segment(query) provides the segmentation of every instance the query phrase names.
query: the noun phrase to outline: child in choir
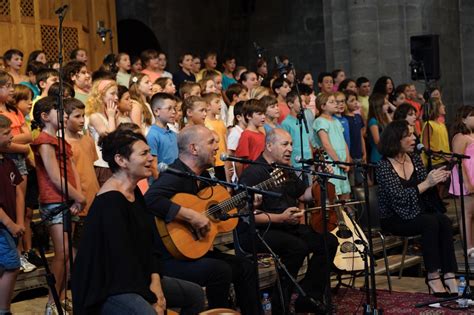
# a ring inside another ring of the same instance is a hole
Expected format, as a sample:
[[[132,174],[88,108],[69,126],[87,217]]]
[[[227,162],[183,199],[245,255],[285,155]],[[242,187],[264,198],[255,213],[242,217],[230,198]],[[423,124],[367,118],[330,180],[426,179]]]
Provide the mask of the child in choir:
[[[218,147],[214,169],[216,177],[221,180],[230,180],[230,173],[225,168],[225,162],[220,159],[220,155],[227,152],[227,129],[223,120],[219,118],[221,111],[221,98],[220,94],[214,93],[204,94],[204,99],[208,105],[207,116],[205,120],[205,126],[209,129],[213,131],[219,138]]]
[[[246,121],[243,115],[243,111],[244,101],[238,101],[234,106],[234,127],[231,128],[227,139],[227,149],[229,155],[234,156],[242,133],[246,129],[247,125]],[[225,162],[229,164],[228,168],[231,174],[232,182],[237,182],[238,178],[235,169],[235,162]]]
[[[256,160],[264,150],[265,144],[265,134],[261,129],[265,123],[265,113],[266,109],[260,100],[252,99],[245,103],[243,110],[243,114],[247,124],[246,128],[242,133],[235,154],[238,157],[249,158],[247,159]],[[236,170],[237,176],[240,176],[245,166],[240,163],[236,163]]]
[[[201,58],[199,56],[195,55],[193,55],[192,64],[191,72],[195,77],[195,79],[197,75],[201,69]],[[196,80],[197,82],[197,79]]]
[[[446,126],[443,121],[443,118],[446,113],[446,108],[439,98],[430,98],[429,101],[430,109],[428,119],[423,126],[421,140],[425,148],[434,151],[450,152],[450,148],[448,134]],[[446,163],[446,159],[432,156],[431,161],[431,166],[440,166]],[[429,165],[427,156],[423,153],[423,160],[425,165]]]
[[[79,243],[87,214],[90,206],[100,188],[94,168],[94,163],[98,158],[94,141],[87,133],[83,134],[83,130],[85,121],[85,105],[80,101],[74,98],[64,99],[64,110],[67,116],[66,121],[65,137],[67,142],[71,147],[73,159],[79,176],[81,191],[87,200],[83,210],[79,214],[79,221],[76,222],[73,237],[73,245],[76,250],[79,246]]]
[[[181,125],[183,127],[187,125],[204,125],[207,114],[207,105],[205,101],[202,97],[196,96],[191,96],[183,101],[183,108],[182,106],[183,115]]]
[[[40,128],[41,132],[31,146],[34,153],[35,159],[39,191],[40,212],[43,220],[45,220],[54,246],[54,257],[50,267],[56,281],[55,286],[61,300],[64,301],[66,288],[64,285],[65,265],[68,269],[68,251],[64,249],[68,241],[65,236],[63,228],[63,213],[52,215],[52,211],[64,203],[64,188],[66,184],[70,198],[73,202],[70,211],[72,221],[78,221],[77,214],[82,210],[86,202],[86,198],[82,193],[78,174],[72,159],[72,150],[67,142],[65,148],[57,137],[58,127],[58,103],[57,98],[48,96],[39,100],[35,106],[33,114],[32,129]],[[45,313],[52,314],[52,309],[57,308],[50,293],[48,300]],[[63,153],[66,152],[66,168],[64,168]],[[67,171],[68,179],[67,184],[63,176]],[[60,307],[71,308],[63,302]]]
[[[225,92],[227,98],[229,102],[229,106],[227,115],[227,119],[226,126],[230,127],[234,126],[234,107],[238,102],[248,100],[249,98],[248,94],[248,90],[246,87],[239,83],[234,83],[236,84],[231,84]]]
[[[157,51],[153,49],[148,49],[143,51],[140,55],[141,60],[143,68],[141,71],[142,74],[147,75],[151,82],[153,82],[160,77],[162,73],[159,69],[159,55]]]
[[[36,98],[40,93],[39,87],[38,89],[36,78],[39,71],[46,68],[46,66],[42,63],[38,61],[32,61],[27,64],[26,73],[28,77],[28,81],[24,81],[20,83],[27,86],[32,90],[33,94],[33,98]]]
[[[91,76],[85,63],[80,61],[73,60],[69,62],[64,66],[63,71],[63,81],[70,83],[74,87],[75,93],[75,98],[80,99],[85,105],[89,96],[92,86]]]
[[[184,82],[195,82],[196,80],[195,76],[192,71],[193,65],[193,56],[191,53],[187,52],[179,56],[178,60],[178,64],[180,68],[173,76],[173,82],[175,86],[179,88]]]
[[[296,91],[290,91],[286,97],[286,101],[290,109],[290,112],[282,123],[281,127],[287,131],[291,136],[293,143],[293,150],[291,156],[291,161],[293,166],[297,167],[301,167],[301,164],[296,161],[296,157],[300,157],[303,159],[310,159],[313,157],[312,153],[312,149],[310,139],[311,125],[308,126],[308,131],[307,133],[303,124],[302,128],[303,136],[302,142],[300,135],[300,123],[297,117],[301,109],[301,104]]]
[[[5,63],[6,69],[13,79],[13,84],[18,84],[21,82],[28,81],[28,77],[22,74],[21,73],[21,69],[23,62],[23,52],[17,49],[9,49],[3,54],[3,58]]]
[[[344,115],[348,122],[350,139],[349,152],[353,162],[359,162],[366,163],[366,149],[364,136],[365,134],[365,125],[362,116],[356,112],[360,109],[360,104],[357,98],[357,94],[349,89],[344,92],[346,99],[346,110]],[[363,183],[362,175],[357,167],[351,171],[351,182],[355,185],[359,185]]]
[[[281,126],[278,122],[279,116],[280,118],[280,113],[277,100],[274,96],[264,96],[261,100],[262,104],[264,105],[266,109],[265,116],[265,123],[263,127],[264,127],[265,133],[267,133],[271,131],[271,129],[276,128],[281,128]]]
[[[16,167],[14,162],[6,156],[0,153],[0,185],[2,188],[0,192],[0,314],[10,314],[10,307],[16,280],[18,274],[20,269],[20,258],[15,243],[15,238],[18,239],[23,235],[25,229],[21,218],[20,222],[16,219],[24,217],[23,207],[20,205],[24,196],[19,188],[22,178]],[[6,117],[0,114],[0,152],[6,150],[12,142],[13,136],[11,133],[11,121]]]
[[[22,196],[26,196],[28,168],[27,167],[27,155],[29,151],[29,145],[32,141],[32,136],[23,114],[16,106],[13,101],[14,94],[13,79],[10,74],[0,70],[0,114],[8,118],[12,122],[10,127],[13,137],[12,144],[7,149],[2,151],[2,153],[8,153],[7,155],[15,164],[15,165],[22,177],[22,180],[19,186]],[[28,272],[33,271],[37,267],[28,262],[26,255],[22,255],[20,258],[23,271]],[[19,223],[24,227],[25,202],[25,198],[17,205],[22,208],[23,217],[17,217]],[[20,251],[25,250],[21,244],[19,247]],[[29,237],[31,237],[31,232],[29,229]],[[26,249],[31,249],[31,247]]]
[[[216,70],[217,66],[217,53],[214,51],[208,51],[204,56],[202,61],[204,65],[204,68],[200,70],[198,74],[196,76],[196,81],[198,82],[202,79],[204,78],[204,72],[209,71],[216,72],[220,77],[221,73],[220,72]]]
[[[101,149],[99,145],[99,138],[115,130],[117,126],[117,107],[118,99],[116,82],[112,80],[99,80],[94,83],[90,97],[88,101],[85,113],[88,120],[87,128],[94,141],[98,158],[94,163],[97,178],[101,187],[112,174],[107,163],[102,158]]]
[[[201,91],[201,95],[203,95],[209,93],[217,93],[218,91],[215,85],[212,75],[210,75],[197,82],[200,84]],[[216,74],[215,74],[216,76],[218,75]]]
[[[19,243],[19,250],[22,251],[22,256],[30,263],[35,266],[43,265],[40,259],[32,247],[32,231],[30,225],[33,213],[33,209],[38,209],[37,194],[37,190],[36,173],[34,167],[34,158],[30,149],[26,157],[26,164],[28,172],[27,179],[27,186],[25,192],[25,214],[24,219],[25,231],[24,235]],[[31,123],[29,114],[32,107],[32,93],[30,89],[22,84],[15,85],[12,103],[24,116],[28,131],[29,132]],[[33,266],[28,266],[31,268],[26,268],[26,262],[22,257],[22,269],[24,272],[29,269],[31,271]]]
[[[122,123],[128,123],[132,122],[131,118],[130,117],[130,112],[132,109],[132,105],[129,91],[126,87],[122,85],[118,85],[117,94],[118,98],[118,102],[117,109],[118,110],[117,117],[117,125],[120,125]]]
[[[142,132],[145,136],[147,134],[149,129],[154,122],[154,119],[152,111],[148,101],[153,94],[152,87],[152,83],[147,75],[141,73],[139,74],[134,74],[131,78],[129,91],[132,102],[132,109],[130,112],[130,117],[133,123],[138,125],[142,128]]]
[[[172,79],[165,77],[161,77],[163,78],[159,78],[154,82],[161,88],[161,92],[173,95],[176,93],[176,87],[174,84]]]
[[[250,94],[254,88],[260,86],[260,82],[258,80],[257,75],[255,72],[251,71],[246,71],[242,73],[241,72],[238,82],[245,86],[248,90]]]
[[[326,152],[330,161],[350,162],[350,157],[349,150],[344,138],[342,125],[334,116],[339,110],[334,94],[326,93],[320,93],[317,98],[317,103],[318,109],[321,114],[313,123],[314,141],[315,144]],[[338,197],[342,199],[348,199],[351,191],[349,180],[330,179],[330,182],[334,184]],[[335,175],[347,176],[347,175],[351,167],[344,165],[336,165],[333,167]]]
[[[201,89],[200,84],[193,82],[186,82],[182,83],[179,89],[179,95],[182,100],[184,100],[190,96],[200,96],[201,94]]]
[[[250,91],[249,95],[249,99],[261,99],[265,96],[273,95],[272,94],[271,89],[264,86],[257,86]]]
[[[367,125],[369,129],[368,132],[368,138],[370,150],[370,156],[369,161],[373,163],[377,163],[382,157],[377,148],[380,138],[380,136],[386,126],[390,123],[391,119],[388,113],[388,111],[390,104],[386,102],[384,94],[378,93],[373,93],[369,98],[369,107],[368,120]]]
[[[334,114],[334,118],[336,118],[340,122],[343,127],[344,131],[344,140],[345,140],[348,147],[350,147],[351,143],[350,142],[350,137],[349,124],[347,118],[343,116],[344,113],[346,109],[346,98],[344,93],[342,92],[335,92],[334,95],[335,96],[338,109],[338,111]]]
[[[463,159],[463,183],[462,181],[465,207],[466,233],[467,253],[469,257],[474,257],[474,236],[473,231],[474,209],[474,159],[472,158],[474,155],[474,106],[461,106],[457,111],[456,117],[452,129],[453,136],[452,143],[453,152],[459,154],[471,156],[471,159]],[[459,171],[456,165],[452,171],[452,176],[449,192],[457,197],[461,195],[459,179]],[[461,216],[459,214],[459,225],[462,226]],[[461,235],[464,230],[460,227]]]
[[[41,98],[47,96],[49,92],[50,87],[55,83],[59,82],[59,73],[58,71],[53,69],[45,68],[46,69],[42,69],[37,73],[36,77],[37,85],[39,88],[40,92],[39,96],[33,99],[33,105],[29,115],[30,120],[32,120],[32,113],[34,106],[35,102]]]
[[[286,117],[289,114],[290,110],[286,102],[286,96],[291,90],[290,85],[292,84],[286,79],[282,78],[278,78],[273,82],[272,86],[272,90],[276,96],[277,98],[280,115],[279,120],[278,118],[278,123],[281,123]]]
[[[168,127],[168,124],[175,122],[176,116],[176,99],[173,95],[165,93],[156,93],[151,100],[151,104],[155,120],[155,124],[151,126],[150,130],[146,137],[152,155],[154,160],[152,170],[152,177],[149,181],[150,185],[158,176],[158,164],[162,162],[168,164],[173,163],[178,157],[178,153],[177,134]]]
[[[122,52],[117,55],[115,60],[115,64],[118,70],[117,72],[116,79],[118,85],[126,86],[128,89],[130,80],[131,74],[130,76],[131,65],[130,58],[128,54]]]
[[[174,123],[168,123],[168,128],[176,133],[179,133],[180,129],[180,123],[182,119],[183,113],[182,109],[183,101],[178,97],[176,97],[176,107],[175,105],[176,114]]]
[[[334,80],[332,74],[328,72],[321,72],[318,76],[318,86],[320,90],[320,93],[332,93],[334,89]]]
[[[231,55],[228,55],[224,57],[222,62],[222,66],[224,70],[222,74],[222,82],[223,90],[227,90],[230,85],[238,83],[234,76],[233,72],[235,71],[236,67],[236,61],[235,57]]]

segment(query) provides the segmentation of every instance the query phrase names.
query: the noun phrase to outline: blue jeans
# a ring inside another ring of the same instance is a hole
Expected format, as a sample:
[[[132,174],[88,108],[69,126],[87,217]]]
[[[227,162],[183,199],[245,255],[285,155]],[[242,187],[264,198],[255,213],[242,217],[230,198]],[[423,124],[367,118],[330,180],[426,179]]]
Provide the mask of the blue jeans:
[[[197,314],[204,310],[204,293],[201,287],[194,283],[169,277],[161,277],[161,283],[163,292],[166,299],[167,308],[180,308],[180,314],[185,315],[190,315]],[[156,314],[150,303],[141,296],[134,293],[125,293],[108,297],[103,304],[101,312],[102,315],[114,314]]]
[[[133,315],[157,315],[150,303],[147,302],[143,297],[138,294],[134,293],[126,293],[108,297],[102,307],[101,314],[104,315],[128,314]]]

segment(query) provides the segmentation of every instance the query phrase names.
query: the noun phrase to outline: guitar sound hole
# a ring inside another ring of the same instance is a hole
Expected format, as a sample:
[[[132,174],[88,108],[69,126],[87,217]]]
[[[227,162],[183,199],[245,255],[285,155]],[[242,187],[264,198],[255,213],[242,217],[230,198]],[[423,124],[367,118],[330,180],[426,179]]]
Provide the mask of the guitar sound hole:
[[[214,205],[210,208],[210,212],[212,212],[211,216],[210,214],[210,219],[212,219],[214,221],[219,221],[223,219],[226,214],[219,206],[215,205]]]
[[[347,253],[356,252],[357,250],[357,248],[354,243],[350,242],[343,242],[340,247],[341,252],[343,253]]]

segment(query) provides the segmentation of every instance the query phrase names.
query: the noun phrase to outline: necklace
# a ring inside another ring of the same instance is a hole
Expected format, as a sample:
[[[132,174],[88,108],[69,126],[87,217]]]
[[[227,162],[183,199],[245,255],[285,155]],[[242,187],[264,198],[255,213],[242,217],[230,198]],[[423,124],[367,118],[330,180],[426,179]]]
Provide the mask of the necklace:
[[[402,166],[403,174],[403,178],[406,179],[407,179],[405,167],[406,157],[407,155],[405,154],[403,158],[403,161],[400,161],[395,158],[392,158],[393,161],[401,165]]]

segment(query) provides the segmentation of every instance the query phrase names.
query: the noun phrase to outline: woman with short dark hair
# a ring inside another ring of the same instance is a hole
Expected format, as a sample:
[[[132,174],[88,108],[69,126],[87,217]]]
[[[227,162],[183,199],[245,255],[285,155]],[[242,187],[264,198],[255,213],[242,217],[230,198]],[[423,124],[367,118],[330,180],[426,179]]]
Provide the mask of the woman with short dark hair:
[[[172,278],[160,277],[159,253],[156,244],[158,238],[153,215],[147,211],[143,196],[137,186],[138,181],[151,176],[152,155],[143,135],[132,131],[119,129],[105,136],[101,142],[103,158],[108,163],[113,175],[103,185],[95,198],[85,222],[85,227],[75,262],[75,266],[72,278],[72,286],[74,314],[163,314],[167,306],[181,307],[181,314],[196,314],[203,310],[204,298],[202,288],[198,285],[185,281]]]
[[[413,130],[406,120],[398,120],[390,123],[383,132],[379,143],[379,151],[383,157],[379,162],[376,169],[376,176],[378,184],[378,194],[380,218],[382,229],[395,235],[404,236],[421,235],[424,262],[427,273],[426,283],[435,296],[442,297],[457,294],[457,285],[454,274],[457,269],[456,259],[454,253],[452,225],[451,221],[443,212],[444,208],[440,199],[435,198],[437,191],[431,189],[437,184],[448,179],[450,174],[444,167],[433,170],[427,174],[419,155],[414,153],[415,141]]]

